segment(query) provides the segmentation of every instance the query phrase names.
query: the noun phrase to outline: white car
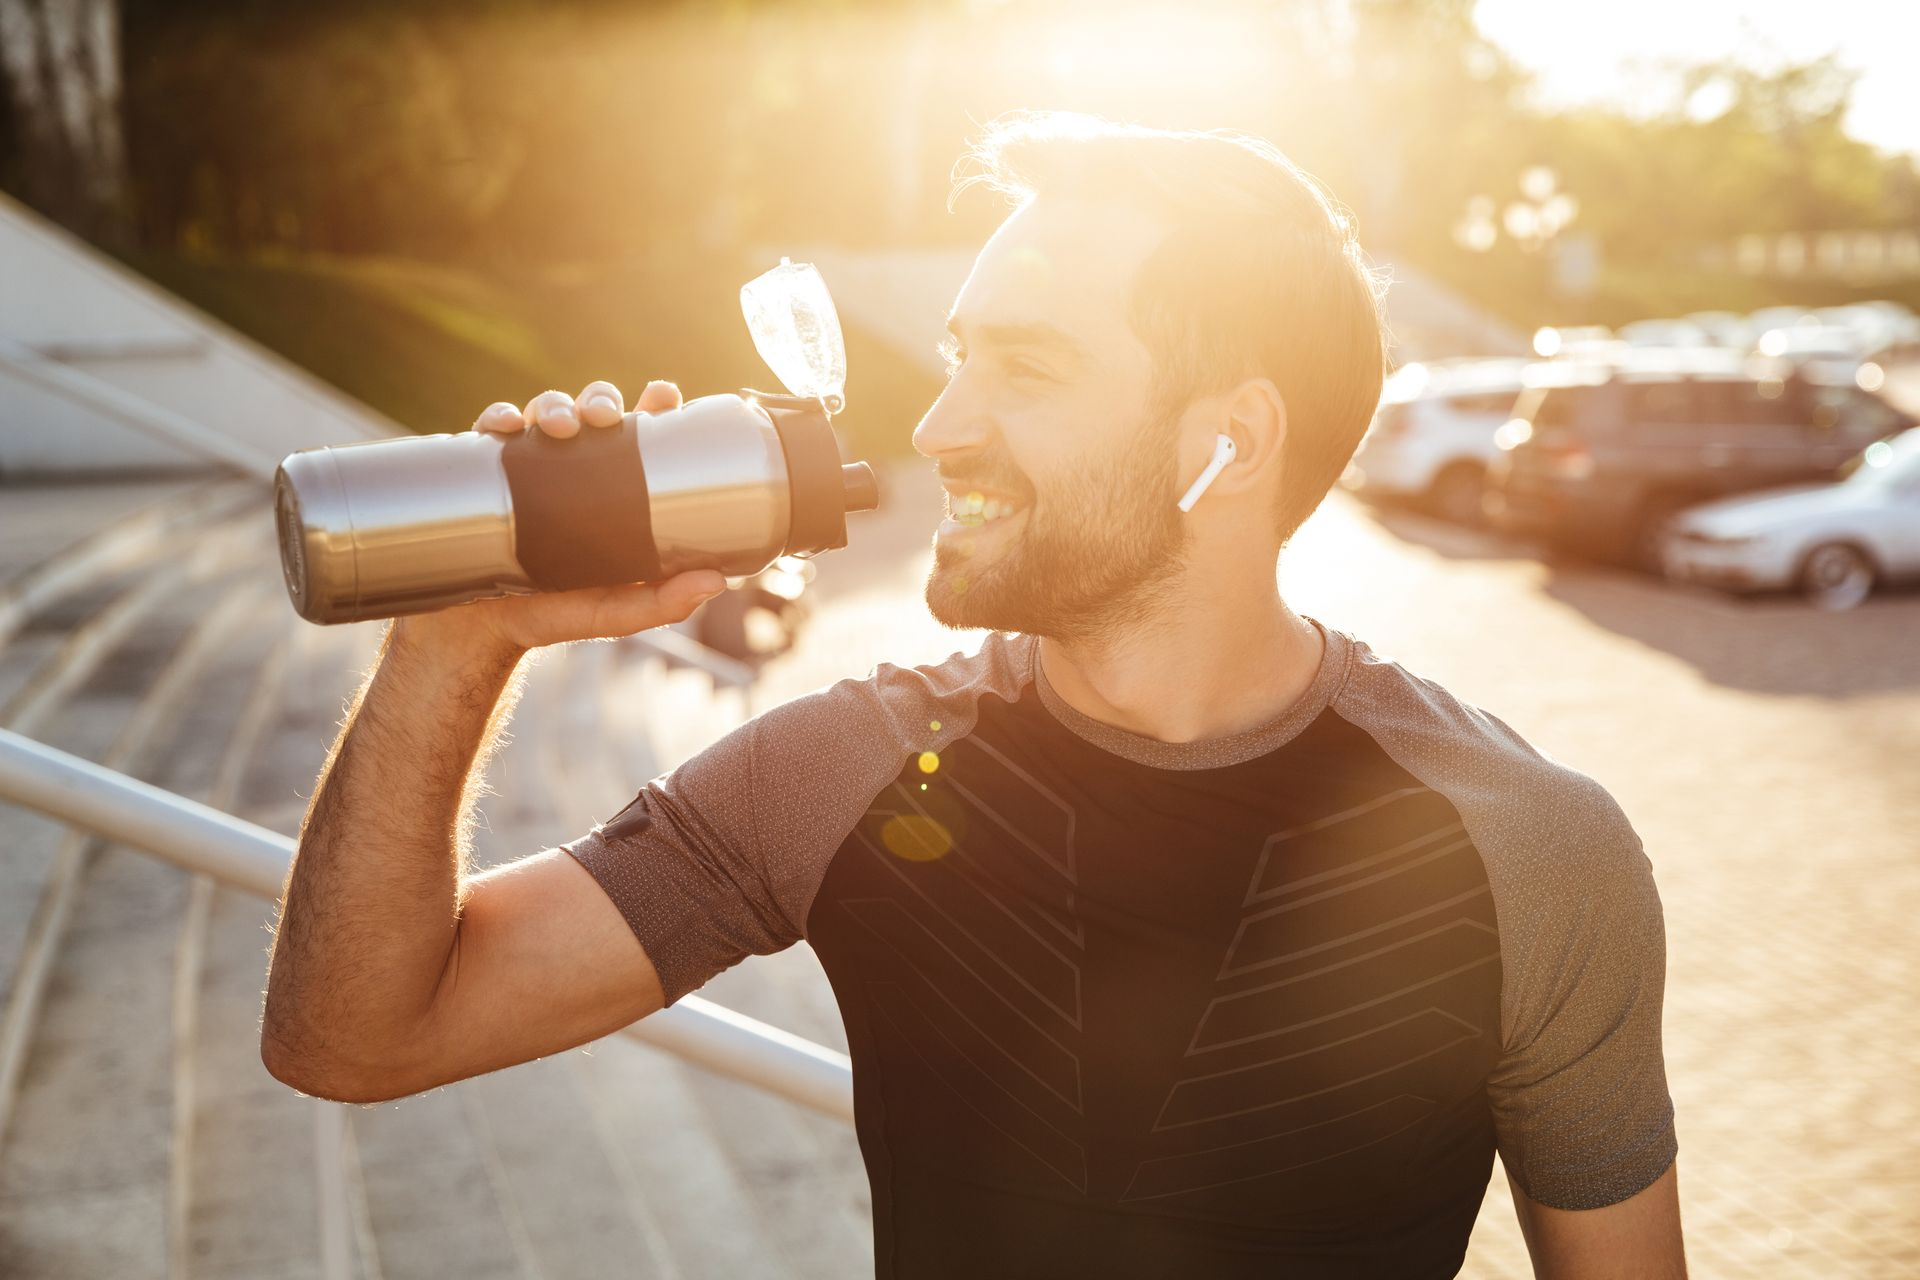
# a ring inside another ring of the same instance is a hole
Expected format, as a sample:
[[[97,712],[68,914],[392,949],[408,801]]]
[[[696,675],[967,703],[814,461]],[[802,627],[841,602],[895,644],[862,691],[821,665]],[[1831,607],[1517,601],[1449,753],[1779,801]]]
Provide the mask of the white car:
[[[1687,319],[1651,319],[1631,322],[1620,327],[1616,334],[1617,338],[1632,347],[1669,347],[1692,348],[1718,345],[1706,329]]]
[[[1785,487],[1717,500],[1689,508],[1675,517],[1664,546],[1664,568],[1669,579],[1707,584],[1734,591],[1796,589],[1821,608],[1846,610],[1862,602],[1876,586],[1920,579],[1920,426],[1872,444],[1847,465],[1846,477],[1839,482]]]
[[[1708,334],[1714,345],[1745,350],[1751,347],[1754,335],[1746,318],[1730,311],[1702,311],[1688,314],[1682,318]]]
[[[1479,522],[1485,467],[1499,451],[1494,438],[1496,430],[1510,418],[1529,360],[1517,358],[1489,358],[1403,366],[1387,379],[1375,417],[1341,477],[1342,486],[1368,497],[1411,498],[1422,502],[1443,517],[1466,525]]]

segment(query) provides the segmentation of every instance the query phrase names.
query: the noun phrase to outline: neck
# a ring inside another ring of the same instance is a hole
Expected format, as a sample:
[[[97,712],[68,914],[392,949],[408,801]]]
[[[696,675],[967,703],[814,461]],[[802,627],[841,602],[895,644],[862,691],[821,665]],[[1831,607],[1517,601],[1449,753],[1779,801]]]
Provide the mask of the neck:
[[[1097,641],[1040,638],[1038,658],[1048,682],[1068,705],[1092,718],[1159,741],[1180,744],[1248,731],[1276,718],[1303,695],[1319,671],[1324,641],[1316,627],[1287,606],[1270,577],[1264,591],[1248,591],[1243,584],[1222,584],[1212,590],[1190,588],[1121,635]]]

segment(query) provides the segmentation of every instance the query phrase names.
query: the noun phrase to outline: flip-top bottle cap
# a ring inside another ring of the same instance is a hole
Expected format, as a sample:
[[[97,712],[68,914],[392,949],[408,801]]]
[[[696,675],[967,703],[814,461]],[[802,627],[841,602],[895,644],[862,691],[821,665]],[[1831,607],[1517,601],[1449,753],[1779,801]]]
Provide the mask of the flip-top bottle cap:
[[[794,263],[784,256],[779,265],[741,287],[741,306],[758,353],[791,394],[825,402],[830,412],[837,412],[844,401],[846,362],[843,334],[829,291],[817,268],[811,263]]]

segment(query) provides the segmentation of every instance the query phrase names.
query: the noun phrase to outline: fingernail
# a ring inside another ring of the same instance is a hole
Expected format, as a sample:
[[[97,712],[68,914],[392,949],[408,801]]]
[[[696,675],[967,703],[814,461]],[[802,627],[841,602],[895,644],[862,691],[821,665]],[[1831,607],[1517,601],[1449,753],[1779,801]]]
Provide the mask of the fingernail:
[[[611,411],[617,415],[620,410],[619,404],[610,397],[603,395],[596,395],[585,402],[583,408],[598,411]]]
[[[551,406],[542,413],[542,422],[563,421],[578,425],[578,414],[571,404]]]

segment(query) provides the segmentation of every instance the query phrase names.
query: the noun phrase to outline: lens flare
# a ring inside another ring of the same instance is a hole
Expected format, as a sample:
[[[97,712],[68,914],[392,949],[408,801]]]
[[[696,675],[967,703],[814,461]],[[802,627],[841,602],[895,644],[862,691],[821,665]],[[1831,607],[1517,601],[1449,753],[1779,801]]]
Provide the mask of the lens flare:
[[[953,847],[952,835],[943,824],[933,818],[915,814],[890,816],[881,830],[882,842],[891,853],[904,860],[918,862],[934,861],[946,855]]]

